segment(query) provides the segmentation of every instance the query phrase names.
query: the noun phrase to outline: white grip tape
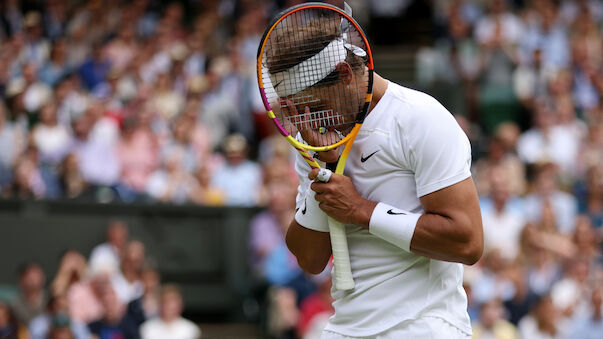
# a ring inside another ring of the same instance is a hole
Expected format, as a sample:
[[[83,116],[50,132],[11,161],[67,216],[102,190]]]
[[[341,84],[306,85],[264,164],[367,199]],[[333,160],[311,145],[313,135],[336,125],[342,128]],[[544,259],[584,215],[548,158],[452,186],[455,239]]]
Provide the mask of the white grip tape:
[[[328,217],[329,225],[329,229],[333,255],[334,271],[334,282],[336,290],[352,290],[355,286],[352,275],[349,254],[347,240],[344,225],[330,217]]]
[[[330,178],[332,174],[332,171],[328,169],[322,168],[320,168],[316,179],[319,181],[324,182],[329,182]]]

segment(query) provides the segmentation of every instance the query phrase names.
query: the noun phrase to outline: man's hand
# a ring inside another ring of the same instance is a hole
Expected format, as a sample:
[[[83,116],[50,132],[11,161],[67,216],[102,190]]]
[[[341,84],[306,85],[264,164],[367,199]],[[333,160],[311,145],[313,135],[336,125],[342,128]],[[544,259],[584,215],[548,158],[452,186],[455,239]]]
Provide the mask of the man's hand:
[[[284,110],[284,114],[289,118],[283,120],[285,129],[291,132],[297,131],[301,134],[303,139],[310,145],[315,146],[323,146],[336,143],[341,138],[333,131],[329,131],[325,134],[320,134],[318,131],[319,125],[311,117],[311,112],[309,107],[305,106],[304,114],[298,114],[298,110],[291,100],[281,99],[281,107],[288,107]],[[318,159],[327,163],[337,162],[338,156],[337,148],[331,150],[322,152],[318,152]],[[287,106],[283,105],[284,102]]]
[[[358,193],[349,177],[333,173],[328,183],[318,182],[311,183],[311,189],[316,192],[315,199],[319,202],[319,206],[327,215],[340,222],[348,224],[354,224],[368,229],[369,222],[373,210],[377,204],[364,198]],[[318,174],[318,169],[313,169],[308,176],[310,180],[315,180]]]

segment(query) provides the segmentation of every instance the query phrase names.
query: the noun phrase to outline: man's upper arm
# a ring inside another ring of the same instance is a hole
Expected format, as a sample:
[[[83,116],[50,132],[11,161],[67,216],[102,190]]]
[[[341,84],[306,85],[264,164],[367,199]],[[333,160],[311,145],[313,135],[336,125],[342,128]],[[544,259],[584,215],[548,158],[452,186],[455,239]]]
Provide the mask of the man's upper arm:
[[[435,214],[450,218],[460,218],[468,224],[472,225],[481,232],[481,215],[478,198],[473,179],[470,177],[457,183],[426,195],[422,196],[420,200],[425,213]]]
[[[415,253],[446,261],[462,262],[469,265],[474,264],[481,256],[483,249],[483,234],[481,214],[478,198],[472,178],[470,177],[462,181],[424,196],[420,198],[425,214],[420,218],[411,243],[411,250]]]

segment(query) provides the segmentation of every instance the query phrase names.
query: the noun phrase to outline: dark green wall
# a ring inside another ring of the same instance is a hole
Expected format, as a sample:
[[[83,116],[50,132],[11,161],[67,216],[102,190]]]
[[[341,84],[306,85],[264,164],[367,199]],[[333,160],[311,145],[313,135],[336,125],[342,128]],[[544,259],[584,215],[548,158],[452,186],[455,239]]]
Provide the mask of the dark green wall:
[[[43,266],[49,283],[56,272],[60,254],[67,249],[77,249],[87,257],[94,246],[104,241],[106,226],[110,220],[117,219],[127,222],[130,232],[130,238],[140,240],[146,245],[147,253],[157,264],[164,282],[176,282],[183,288],[188,312],[221,318],[242,320],[242,302],[251,292],[253,284],[247,262],[247,232],[249,220],[260,210],[252,208],[212,208],[193,206],[138,205],[109,204],[105,205],[71,202],[0,201],[0,285],[12,285],[16,283],[16,269],[20,263],[33,259]]]

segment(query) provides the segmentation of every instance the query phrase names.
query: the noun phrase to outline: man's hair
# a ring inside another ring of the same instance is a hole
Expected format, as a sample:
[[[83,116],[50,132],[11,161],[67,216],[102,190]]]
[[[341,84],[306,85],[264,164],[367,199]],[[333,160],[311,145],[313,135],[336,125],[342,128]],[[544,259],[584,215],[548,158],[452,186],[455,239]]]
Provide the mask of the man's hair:
[[[175,295],[181,299],[182,299],[182,295],[181,290],[176,284],[166,284],[162,286],[160,294],[162,298],[163,297],[170,295]]]
[[[21,278],[32,269],[37,269],[42,270],[40,264],[34,261],[29,261],[24,263],[23,263],[18,266],[17,271],[18,277]]]
[[[330,43],[337,38],[341,36],[341,31],[338,25],[332,24],[327,24],[318,18],[311,19],[303,23],[297,23],[301,20],[298,15],[293,14],[289,17],[284,19],[269,38],[266,51],[266,57],[268,70],[272,74],[284,71],[312,57],[321,51]],[[303,45],[304,51],[299,52]]]
[[[279,25],[276,31],[272,33],[266,46],[266,60],[269,73],[273,74],[287,70],[314,56],[320,52],[335,39],[341,39],[343,35],[341,27],[341,17],[338,15],[318,15],[314,18],[303,20],[297,14],[293,14],[289,17],[284,19]],[[365,59],[346,49],[347,54],[345,60],[351,67],[355,71],[364,71]],[[336,69],[323,79],[313,86],[325,85],[338,80],[339,72]],[[358,40],[356,36],[353,40]],[[304,51],[300,51],[303,47]]]

